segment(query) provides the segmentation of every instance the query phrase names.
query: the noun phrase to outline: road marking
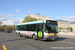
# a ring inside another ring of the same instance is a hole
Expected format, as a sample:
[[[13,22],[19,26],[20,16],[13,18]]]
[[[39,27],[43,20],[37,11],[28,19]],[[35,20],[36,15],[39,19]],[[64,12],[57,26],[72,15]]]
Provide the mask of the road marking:
[[[4,50],[7,50],[6,46],[4,45],[2,45]]]
[[[75,43],[63,41],[57,41],[60,42],[67,43],[75,45]]]

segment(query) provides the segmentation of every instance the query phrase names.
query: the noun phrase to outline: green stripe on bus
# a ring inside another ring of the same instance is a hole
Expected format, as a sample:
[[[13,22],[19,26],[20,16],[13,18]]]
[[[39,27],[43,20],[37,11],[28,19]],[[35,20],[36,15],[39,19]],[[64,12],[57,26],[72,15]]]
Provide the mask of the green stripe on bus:
[[[46,23],[46,21],[40,21],[36,22],[30,22],[26,23],[16,24],[18,25],[22,25],[33,24],[44,23]]]

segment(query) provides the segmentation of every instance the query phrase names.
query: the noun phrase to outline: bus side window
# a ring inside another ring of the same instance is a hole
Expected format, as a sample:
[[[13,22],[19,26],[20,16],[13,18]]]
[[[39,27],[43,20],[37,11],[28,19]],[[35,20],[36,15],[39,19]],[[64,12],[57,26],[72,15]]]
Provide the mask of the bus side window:
[[[38,30],[39,32],[41,28],[39,24],[38,26]]]
[[[26,27],[27,27],[27,32],[29,29],[28,28],[28,24]]]
[[[20,30],[21,28],[21,26],[17,26],[17,30]]]
[[[26,32],[26,25],[24,25],[24,29]]]
[[[32,27],[32,31],[36,31],[36,24],[33,24]]]
[[[30,25],[28,25],[27,29],[28,27],[28,31],[30,31]]]
[[[45,32],[49,33],[48,32],[48,29],[46,24],[45,26]]]
[[[43,25],[42,23],[41,27],[41,31],[43,31],[44,30]]]
[[[43,24],[39,25],[38,26],[38,31],[43,31],[44,29],[43,28]]]

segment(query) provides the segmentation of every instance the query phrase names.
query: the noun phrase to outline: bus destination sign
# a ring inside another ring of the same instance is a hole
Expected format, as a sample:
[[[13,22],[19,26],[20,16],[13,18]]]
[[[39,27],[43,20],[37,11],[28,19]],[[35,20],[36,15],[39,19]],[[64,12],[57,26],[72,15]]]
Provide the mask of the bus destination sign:
[[[55,21],[47,20],[46,23],[51,24],[58,24],[57,21]]]

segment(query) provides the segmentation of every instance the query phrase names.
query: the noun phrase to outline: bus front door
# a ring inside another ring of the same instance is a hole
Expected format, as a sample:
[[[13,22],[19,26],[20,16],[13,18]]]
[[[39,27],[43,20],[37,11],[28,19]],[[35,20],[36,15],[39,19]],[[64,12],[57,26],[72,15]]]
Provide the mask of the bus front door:
[[[37,24],[37,38],[42,39],[43,39],[44,35],[43,30],[43,24],[39,24],[38,26]]]

